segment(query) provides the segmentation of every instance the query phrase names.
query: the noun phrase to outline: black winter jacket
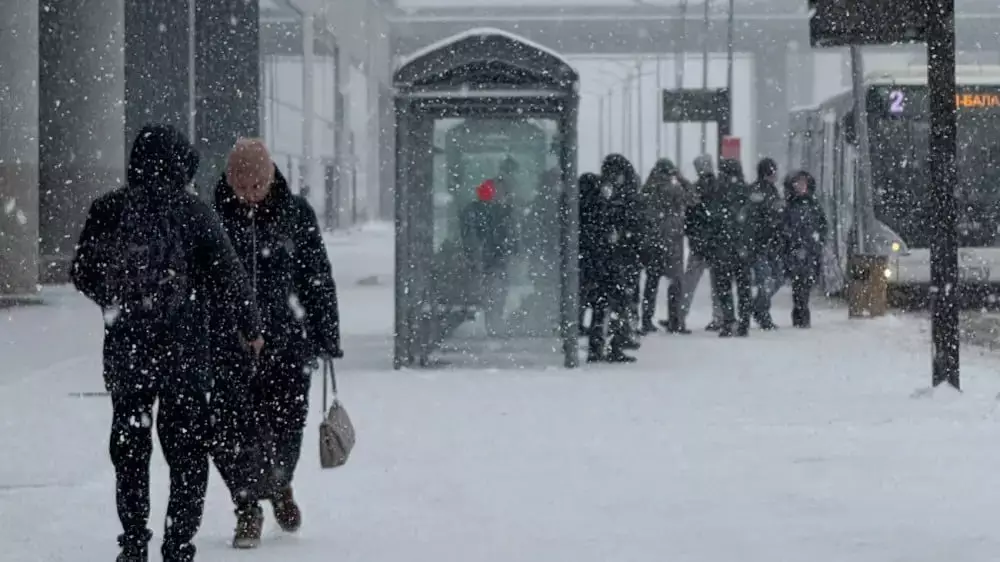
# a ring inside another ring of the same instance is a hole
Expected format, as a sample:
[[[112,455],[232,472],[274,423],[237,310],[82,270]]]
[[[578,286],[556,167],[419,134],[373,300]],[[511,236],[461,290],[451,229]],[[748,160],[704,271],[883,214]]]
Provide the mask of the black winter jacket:
[[[747,219],[748,228],[749,258],[754,261],[765,259],[770,260],[778,260],[784,255],[783,202],[777,187],[772,183],[764,179],[759,179],[750,186],[748,204],[745,212]]]
[[[823,246],[826,240],[827,222],[824,212],[815,197],[815,179],[803,171],[788,180],[785,186],[787,203],[784,211],[783,224],[787,250],[785,258],[785,268],[790,277],[814,283],[818,277],[822,256]],[[796,195],[792,183],[796,177],[806,177],[808,190],[806,195]]]
[[[133,146],[128,167],[128,184],[98,198],[91,206],[81,233],[72,265],[71,277],[76,288],[101,307],[105,314],[104,375],[107,388],[113,393],[136,392],[203,383],[210,349],[205,334],[208,317],[206,311],[210,303],[224,302],[230,311],[230,324],[248,341],[260,336],[262,329],[259,313],[254,306],[248,278],[217,216],[210,207],[185,189],[197,169],[197,154],[182,134],[170,127],[146,126],[139,134]],[[118,295],[112,294],[108,280],[113,264],[122,257],[115,255],[124,214],[135,209],[142,209],[141,213],[129,212],[130,216],[144,216],[156,222],[168,216],[177,227],[177,236],[186,258],[189,276],[187,287],[191,296],[166,328],[115,316]]]
[[[252,286],[264,325],[265,353],[309,362],[323,353],[337,358],[341,352],[338,300],[333,275],[316,216],[308,201],[292,193],[283,175],[275,167],[275,177],[270,192],[264,201],[254,206],[243,205],[223,176],[216,185],[215,206],[242,262],[252,277]]]
[[[730,271],[734,271],[748,264],[747,240],[747,230],[745,210],[747,205],[747,186],[737,177],[725,177],[718,180],[713,191],[707,191],[702,197],[704,213],[706,218],[705,230],[705,256],[713,269]]]
[[[710,220],[704,197],[716,192],[718,180],[714,174],[704,174],[699,176],[694,185],[694,190],[699,198],[699,202],[688,207],[685,212],[685,224],[684,229],[687,236],[691,254],[706,259],[710,257],[709,236]]]

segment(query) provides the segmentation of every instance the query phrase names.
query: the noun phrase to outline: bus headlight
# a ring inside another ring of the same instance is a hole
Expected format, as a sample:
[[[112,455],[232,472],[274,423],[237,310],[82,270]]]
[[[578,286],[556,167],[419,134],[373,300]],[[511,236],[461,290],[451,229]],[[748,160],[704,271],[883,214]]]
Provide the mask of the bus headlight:
[[[893,252],[899,252],[901,248],[901,244],[897,241],[893,241],[895,242],[892,242],[891,248]],[[889,276],[887,272],[887,277]]]
[[[892,271],[891,268],[886,268],[884,271],[884,277],[887,279],[891,279],[892,275]]]

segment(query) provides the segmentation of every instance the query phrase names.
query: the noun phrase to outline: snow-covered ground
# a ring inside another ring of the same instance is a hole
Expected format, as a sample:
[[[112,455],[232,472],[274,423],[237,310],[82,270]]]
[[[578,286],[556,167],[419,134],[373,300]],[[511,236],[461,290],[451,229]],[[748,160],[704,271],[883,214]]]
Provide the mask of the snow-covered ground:
[[[201,561],[299,560],[304,562],[479,561],[706,562],[726,561],[905,562],[992,562],[1000,550],[1000,533],[992,515],[1000,501],[1000,414],[996,414],[1000,361],[987,352],[967,350],[964,360],[965,395],[944,391],[930,398],[910,397],[930,380],[926,321],[912,316],[849,322],[843,309],[816,310],[812,331],[754,332],[748,340],[721,340],[703,332],[686,337],[649,336],[634,366],[586,367],[578,371],[391,371],[389,346],[392,318],[391,229],[373,228],[328,240],[340,286],[347,358],[340,366],[342,393],[359,429],[359,445],[349,465],[333,471],[320,471],[315,443],[320,411],[314,407],[296,488],[306,516],[299,535],[283,536],[269,520],[261,549],[236,553],[227,546],[233,524],[228,496],[215,473],[199,543]],[[56,288],[45,293],[50,305],[0,311],[0,536],[5,561],[110,561],[116,553],[112,471],[107,455],[108,399],[71,394],[101,390],[99,313],[68,289]],[[154,473],[153,527],[160,536],[167,489],[165,465],[157,458]],[[698,328],[709,319],[704,285],[691,324]],[[788,325],[788,296],[781,295],[775,320]]]

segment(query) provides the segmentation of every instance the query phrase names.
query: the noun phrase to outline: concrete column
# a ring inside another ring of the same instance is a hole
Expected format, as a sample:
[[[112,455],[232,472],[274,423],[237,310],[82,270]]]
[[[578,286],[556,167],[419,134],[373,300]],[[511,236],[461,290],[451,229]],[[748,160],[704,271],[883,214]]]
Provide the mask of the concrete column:
[[[788,44],[788,59],[789,81],[788,101],[790,107],[797,107],[811,105],[814,101],[815,77],[814,73],[815,65],[815,57],[813,53],[807,46],[804,50],[796,41]]]
[[[185,132],[189,137],[193,136],[193,105],[191,100],[193,77],[193,58],[191,24],[193,4],[186,0],[146,0],[139,2],[133,0],[125,3],[125,123],[126,157],[136,134],[145,125],[151,123],[170,124]]]
[[[352,61],[346,49],[338,47],[335,74],[335,87],[337,91],[337,100],[335,116],[335,163],[334,186],[336,207],[335,212],[337,218],[334,222],[334,228],[339,228],[345,225],[350,218],[353,173],[353,157],[351,153],[350,141],[351,127],[347,117],[347,108],[350,103],[350,81]]]
[[[0,294],[24,294],[36,292],[39,278],[38,133],[39,9],[37,0],[6,0],[0,4]]]
[[[239,136],[259,136],[260,62],[259,0],[202,0],[195,3],[195,78],[196,92],[195,141],[202,158],[197,181],[203,192],[211,192],[224,166],[225,158]]]
[[[68,280],[68,268],[83,221],[90,204],[97,196],[120,185],[124,177],[124,52],[124,0],[43,0],[39,6],[39,196],[40,218],[39,224],[42,264],[40,275],[43,284]]]
[[[315,73],[316,67],[315,46],[315,23],[314,16],[310,13],[306,13],[302,19],[303,56],[302,89],[302,143],[303,155],[302,164],[304,185],[299,188],[305,197],[311,197],[310,191],[317,187],[317,181],[315,171],[315,140],[314,126],[317,116],[315,100]]]
[[[770,157],[779,163],[781,174],[785,172],[785,164],[787,153],[787,141],[789,105],[787,96],[788,88],[788,69],[785,44],[774,47],[766,47],[755,52],[754,66],[755,98],[756,146],[759,158]]]

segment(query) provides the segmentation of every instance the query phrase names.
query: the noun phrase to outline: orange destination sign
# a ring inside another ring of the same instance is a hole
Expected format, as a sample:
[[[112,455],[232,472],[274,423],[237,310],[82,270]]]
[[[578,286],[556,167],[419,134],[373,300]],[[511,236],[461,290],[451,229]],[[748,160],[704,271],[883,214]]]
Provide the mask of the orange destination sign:
[[[989,93],[966,93],[962,94],[956,94],[956,106],[959,108],[991,108],[1000,107],[1000,95]]]

